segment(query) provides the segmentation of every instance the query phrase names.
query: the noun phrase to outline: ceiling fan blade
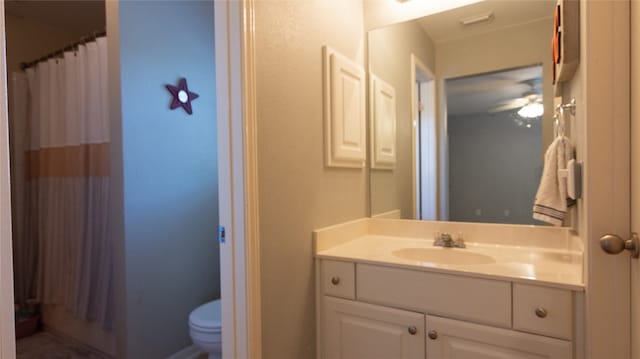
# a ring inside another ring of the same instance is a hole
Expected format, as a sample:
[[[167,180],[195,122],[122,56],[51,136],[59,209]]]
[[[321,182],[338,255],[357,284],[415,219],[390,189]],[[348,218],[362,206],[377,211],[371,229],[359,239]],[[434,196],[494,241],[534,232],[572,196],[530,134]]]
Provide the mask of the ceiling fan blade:
[[[506,111],[511,110],[518,108],[520,108],[530,102],[528,98],[517,98],[506,102],[500,103],[496,106],[493,107],[488,110],[489,113],[493,113]]]
[[[501,105],[493,107],[488,110],[489,113],[495,113],[507,111],[512,110],[519,108],[520,108],[525,105],[520,105],[515,103],[511,103],[509,104]]]
[[[532,91],[540,91],[542,88],[542,77],[535,77],[537,78],[532,78],[520,81],[520,83],[525,84],[526,84],[530,87]]]

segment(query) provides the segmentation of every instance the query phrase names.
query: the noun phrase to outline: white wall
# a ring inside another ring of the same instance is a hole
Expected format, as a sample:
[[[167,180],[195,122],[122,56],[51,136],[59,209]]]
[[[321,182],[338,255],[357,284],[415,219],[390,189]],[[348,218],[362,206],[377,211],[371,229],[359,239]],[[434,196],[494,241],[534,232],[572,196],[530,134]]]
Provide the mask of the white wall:
[[[115,79],[110,83],[112,131],[113,230],[115,234],[118,284],[117,303],[118,358],[163,358],[191,345],[188,329],[188,315],[196,306],[220,297],[219,262],[217,236],[218,216],[215,66],[214,45],[214,5],[211,1],[107,2],[110,77]],[[164,84],[175,84],[183,77],[187,79],[190,90],[199,94],[199,98],[192,102],[193,112],[191,116],[181,109],[170,110],[171,96]]]
[[[325,168],[323,159],[322,45],[328,45],[364,67],[364,40],[362,2],[338,0],[280,1],[256,1],[255,13],[258,139],[260,241],[261,251],[263,359],[294,359],[315,357],[315,324],[314,275],[312,245],[312,229],[354,219],[368,215],[367,171],[362,169]]]
[[[433,72],[435,72],[435,46],[418,22],[410,21],[378,29],[373,30],[368,33],[369,46],[369,64],[371,72],[394,87],[396,92],[396,102],[397,126],[396,130],[397,162],[393,171],[371,169],[371,211],[372,215],[400,209],[402,218],[412,218],[413,214],[412,184],[413,180],[412,175],[413,162],[412,133],[414,121],[412,114],[411,91],[414,86],[411,77],[411,54],[415,54],[417,58]]]

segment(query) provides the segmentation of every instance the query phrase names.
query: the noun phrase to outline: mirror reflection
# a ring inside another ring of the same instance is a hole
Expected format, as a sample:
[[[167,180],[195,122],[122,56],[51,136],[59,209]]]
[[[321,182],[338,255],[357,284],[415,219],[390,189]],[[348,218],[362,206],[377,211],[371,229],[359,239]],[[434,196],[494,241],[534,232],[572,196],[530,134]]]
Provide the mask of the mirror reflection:
[[[370,160],[371,212],[373,217],[476,222],[525,224],[543,224],[532,219],[532,207],[542,169],[543,152],[553,139],[553,87],[551,81],[551,42],[555,1],[496,1],[490,0],[370,31],[368,35],[370,86]],[[395,107],[395,124],[391,124],[393,116],[383,116]]]

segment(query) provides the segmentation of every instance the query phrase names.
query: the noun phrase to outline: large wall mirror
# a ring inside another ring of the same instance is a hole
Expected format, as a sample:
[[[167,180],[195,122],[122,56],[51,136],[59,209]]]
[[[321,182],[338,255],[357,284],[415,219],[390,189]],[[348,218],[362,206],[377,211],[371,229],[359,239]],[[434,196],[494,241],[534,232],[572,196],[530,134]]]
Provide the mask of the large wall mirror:
[[[551,42],[556,1],[499,1],[489,0],[373,30],[368,33],[370,88],[370,163],[371,213],[373,217],[517,224],[543,224],[532,219],[532,208],[542,170],[544,151],[553,139],[553,99]]]

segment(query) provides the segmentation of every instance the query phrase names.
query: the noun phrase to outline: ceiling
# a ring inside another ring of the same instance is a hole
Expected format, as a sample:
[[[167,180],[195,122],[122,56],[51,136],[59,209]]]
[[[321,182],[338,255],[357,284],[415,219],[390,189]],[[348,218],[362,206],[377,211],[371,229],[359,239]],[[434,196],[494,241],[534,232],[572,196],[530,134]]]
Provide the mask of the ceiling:
[[[484,33],[503,29],[543,19],[552,17],[556,2],[555,0],[486,0],[477,3],[428,16],[417,20],[433,41],[438,43],[471,36],[475,36]],[[461,20],[475,17],[493,12],[493,19],[489,21],[465,26],[460,23]]]
[[[529,67],[471,76],[448,80],[446,82],[447,110],[448,115],[456,116],[483,113],[487,113],[497,106],[508,103],[513,100],[531,94],[542,94],[542,66]]]
[[[5,0],[5,9],[7,14],[46,24],[58,28],[71,34],[79,38],[90,35],[94,32],[105,30],[106,17],[105,12],[105,4],[104,0],[78,0],[68,1],[46,0]]]

